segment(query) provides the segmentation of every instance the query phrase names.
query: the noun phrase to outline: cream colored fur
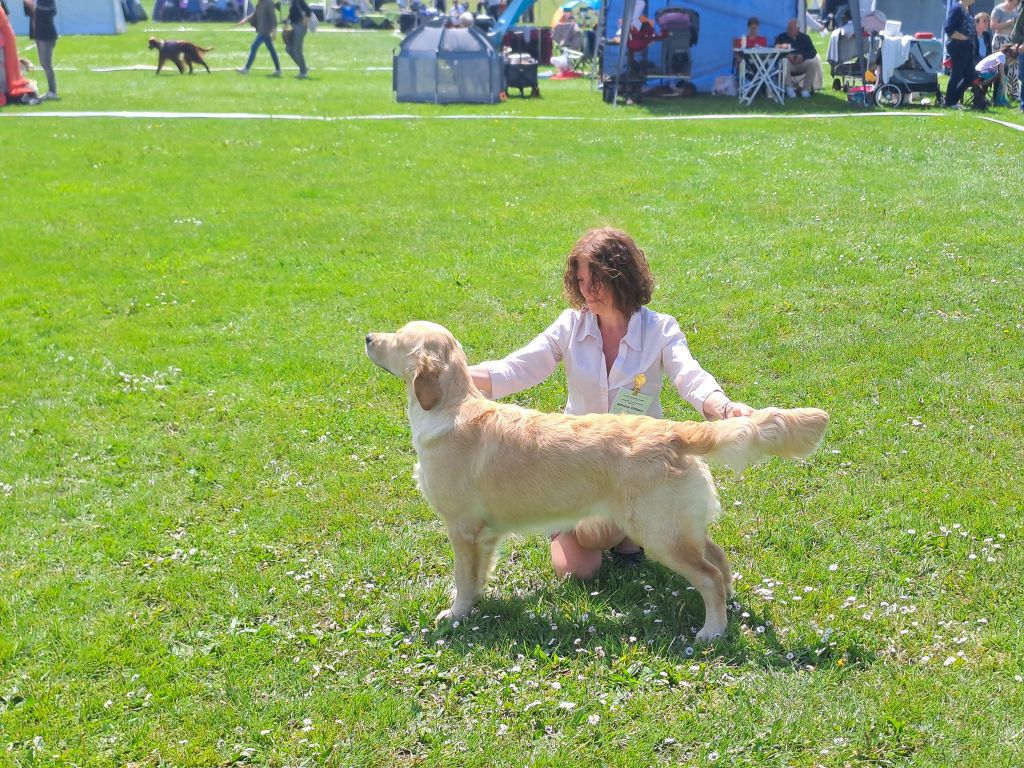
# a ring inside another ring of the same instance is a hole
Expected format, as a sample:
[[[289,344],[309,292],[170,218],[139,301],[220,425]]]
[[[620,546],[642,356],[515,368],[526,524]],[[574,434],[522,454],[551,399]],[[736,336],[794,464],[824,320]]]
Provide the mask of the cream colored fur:
[[[419,461],[417,476],[421,491],[446,524],[455,555],[455,595],[452,607],[438,615],[438,620],[462,617],[471,611],[489,575],[498,543],[508,532],[568,530],[585,517],[609,518],[652,557],[686,577],[705,599],[706,623],[697,635],[698,643],[722,635],[726,629],[726,601],[731,592],[731,572],[724,551],[707,537],[707,528],[720,511],[717,494],[703,456],[740,469],[771,456],[802,458],[813,453],[828,427],[828,415],[819,409],[762,409],[751,416],[715,422],[674,422],[644,417],[601,414],[578,416],[544,413],[487,400],[472,383],[462,348],[448,330],[434,323],[411,322],[395,333],[371,333],[365,338],[369,359],[405,381],[413,442]]]

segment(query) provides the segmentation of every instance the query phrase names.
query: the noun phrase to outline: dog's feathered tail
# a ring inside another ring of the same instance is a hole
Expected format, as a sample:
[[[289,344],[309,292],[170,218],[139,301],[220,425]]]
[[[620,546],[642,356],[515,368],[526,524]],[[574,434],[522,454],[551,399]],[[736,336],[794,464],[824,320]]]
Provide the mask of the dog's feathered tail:
[[[679,424],[685,453],[700,455],[725,464],[739,473],[749,465],[773,456],[788,458],[806,458],[814,452],[823,437],[829,422],[829,416],[825,411],[813,408],[783,409],[768,408],[755,411],[751,417],[737,417],[714,422]]]

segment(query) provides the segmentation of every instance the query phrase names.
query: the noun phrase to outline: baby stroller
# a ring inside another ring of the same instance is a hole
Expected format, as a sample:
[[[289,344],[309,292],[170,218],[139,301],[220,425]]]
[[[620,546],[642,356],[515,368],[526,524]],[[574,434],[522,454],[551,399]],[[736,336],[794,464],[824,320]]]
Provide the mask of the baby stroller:
[[[871,43],[869,38],[865,36],[863,44],[864,55],[858,55],[857,41],[851,27],[844,29],[835,29],[831,34],[827,49],[826,57],[830,67],[830,71],[833,78],[833,90],[848,90],[850,86],[863,79],[866,68],[866,62],[865,58],[869,52]]]
[[[878,79],[878,84],[874,92],[876,105],[892,108],[911,102],[916,94],[934,93],[936,105],[940,104],[942,97],[938,79],[943,70],[943,45],[940,39],[918,39],[907,36],[879,36],[872,44],[873,63]]]

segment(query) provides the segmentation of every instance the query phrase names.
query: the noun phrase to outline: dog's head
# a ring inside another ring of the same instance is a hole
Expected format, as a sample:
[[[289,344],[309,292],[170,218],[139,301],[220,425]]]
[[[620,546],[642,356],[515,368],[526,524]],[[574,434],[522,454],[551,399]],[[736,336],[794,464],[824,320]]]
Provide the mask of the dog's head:
[[[153,37],[149,38],[149,39],[148,47],[151,49],[155,49],[160,50],[163,46],[163,40]]]
[[[424,321],[409,322],[395,333],[371,333],[366,335],[366,352],[372,362],[405,381],[411,404],[415,401],[422,409],[428,411],[438,406],[453,386],[461,383],[460,394],[466,392],[469,379],[466,359],[459,343],[447,329],[437,324]]]

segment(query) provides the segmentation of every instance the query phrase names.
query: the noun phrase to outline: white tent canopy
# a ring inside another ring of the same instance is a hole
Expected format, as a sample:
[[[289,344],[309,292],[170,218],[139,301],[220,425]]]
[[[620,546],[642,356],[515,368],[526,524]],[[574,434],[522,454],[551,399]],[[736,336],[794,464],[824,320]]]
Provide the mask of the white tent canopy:
[[[56,24],[59,35],[68,35],[120,34],[124,32],[126,25],[120,0],[57,0]],[[22,1],[16,0],[8,4],[11,9],[11,22],[16,35],[27,35],[29,30],[28,19],[24,14]]]

